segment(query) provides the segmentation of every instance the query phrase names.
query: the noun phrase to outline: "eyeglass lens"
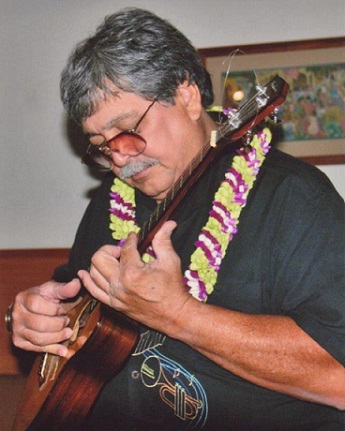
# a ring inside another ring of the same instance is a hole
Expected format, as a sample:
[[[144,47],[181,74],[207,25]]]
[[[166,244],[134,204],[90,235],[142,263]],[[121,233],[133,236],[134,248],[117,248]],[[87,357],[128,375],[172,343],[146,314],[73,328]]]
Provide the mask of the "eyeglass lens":
[[[124,155],[133,156],[139,155],[145,150],[146,146],[146,141],[143,137],[138,134],[134,132],[123,132],[110,139],[105,146],[109,148],[105,150],[105,155],[111,156],[110,151],[115,152],[119,152]]]
[[[124,131],[112,138],[104,145],[102,149],[93,145],[90,145],[85,155],[83,156],[82,161],[85,165],[109,169],[111,166],[111,152],[119,152],[123,155],[136,156],[142,153],[146,147],[146,140],[137,133],[129,131]]]

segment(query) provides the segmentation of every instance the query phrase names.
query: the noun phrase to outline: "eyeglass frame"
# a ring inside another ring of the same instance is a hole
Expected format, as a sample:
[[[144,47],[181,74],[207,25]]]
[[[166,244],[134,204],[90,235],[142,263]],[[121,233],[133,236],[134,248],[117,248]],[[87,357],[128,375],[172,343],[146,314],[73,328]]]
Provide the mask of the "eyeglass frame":
[[[146,139],[137,132],[137,130],[141,123],[144,119],[150,110],[153,105],[159,100],[156,97],[150,104],[143,114],[139,119],[133,128],[126,130],[120,132],[111,138],[103,142],[102,144],[98,145],[93,144],[90,142],[82,159],[82,163],[89,164],[87,162],[88,156],[92,157],[94,151],[98,151],[103,156],[108,159],[111,159],[111,153],[116,152],[116,150],[113,150],[108,144],[115,139],[121,136],[126,135],[134,135],[139,138],[139,140],[145,143],[145,146],[143,150],[137,153],[131,155],[139,155],[145,150],[147,143]],[[109,154],[106,153],[107,149],[109,152]]]

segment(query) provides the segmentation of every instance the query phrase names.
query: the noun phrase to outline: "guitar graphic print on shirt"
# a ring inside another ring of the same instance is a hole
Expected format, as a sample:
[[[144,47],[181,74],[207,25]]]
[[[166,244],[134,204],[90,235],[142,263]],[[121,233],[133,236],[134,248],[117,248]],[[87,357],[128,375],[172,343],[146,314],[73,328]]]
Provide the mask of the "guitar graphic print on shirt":
[[[169,407],[172,409],[174,416],[178,417],[181,421],[180,429],[201,429],[206,423],[208,412],[208,404],[206,394],[200,382],[196,377],[177,362],[165,356],[159,349],[163,345],[166,338],[163,334],[150,330],[141,334],[136,348],[132,355],[134,357],[140,358],[141,365],[135,377],[132,372],[132,377],[140,379],[142,384],[148,389],[158,391],[160,399]]]

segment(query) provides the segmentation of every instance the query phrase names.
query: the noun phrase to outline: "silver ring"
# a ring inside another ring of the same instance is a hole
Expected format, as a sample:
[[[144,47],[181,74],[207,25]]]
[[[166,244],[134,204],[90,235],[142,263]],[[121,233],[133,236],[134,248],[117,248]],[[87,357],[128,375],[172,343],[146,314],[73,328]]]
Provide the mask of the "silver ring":
[[[7,331],[8,331],[11,335],[13,330],[12,325],[12,312],[14,303],[12,302],[8,308],[7,309],[5,316],[5,322]]]

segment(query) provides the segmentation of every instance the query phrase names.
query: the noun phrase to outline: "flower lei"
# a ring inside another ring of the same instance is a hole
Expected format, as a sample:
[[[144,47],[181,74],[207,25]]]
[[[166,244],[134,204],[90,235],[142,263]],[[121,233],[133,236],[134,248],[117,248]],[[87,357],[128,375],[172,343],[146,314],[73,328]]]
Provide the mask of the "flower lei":
[[[234,158],[231,166],[227,171],[224,178],[215,194],[208,220],[202,229],[195,244],[196,248],[192,255],[190,264],[184,275],[184,282],[189,288],[189,293],[199,300],[205,302],[214,289],[222,261],[226,253],[227,248],[233,237],[237,233],[240,214],[247,202],[247,198],[267,153],[270,148],[271,132],[266,128],[254,136],[249,146],[240,148]],[[110,226],[113,238],[120,241],[121,246],[130,232],[138,232],[139,228],[135,221],[135,194],[133,189],[116,177],[110,193]],[[151,245],[142,258],[146,262],[155,257]]]

